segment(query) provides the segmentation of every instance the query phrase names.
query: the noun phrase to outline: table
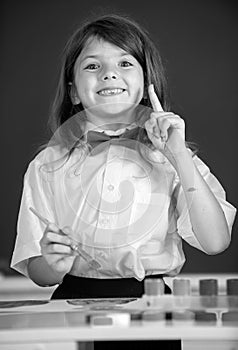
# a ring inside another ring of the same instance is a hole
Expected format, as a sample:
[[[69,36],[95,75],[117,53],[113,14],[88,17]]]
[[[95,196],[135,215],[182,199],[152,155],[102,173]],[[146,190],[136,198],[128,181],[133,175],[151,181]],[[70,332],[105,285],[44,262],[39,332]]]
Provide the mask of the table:
[[[212,349],[221,350],[233,350],[238,349],[238,322],[224,322],[222,315],[228,311],[237,312],[238,296],[231,299],[224,295],[218,296],[209,305],[209,301],[199,296],[193,296],[183,299],[168,295],[160,297],[154,305],[147,307],[147,300],[143,298],[131,300],[126,298],[122,299],[98,300],[56,300],[4,301],[0,302],[0,350],[33,350],[56,350],[66,349],[71,350],[93,350],[93,341],[108,340],[147,340],[182,339],[184,350]],[[173,312],[181,312],[188,307],[198,313],[204,310],[204,304],[208,302],[206,310],[215,312],[218,316],[215,322],[179,321],[165,319],[154,321],[148,320],[143,316],[147,313],[166,312],[166,314]],[[120,315],[130,315],[129,321],[118,325],[105,323],[99,325],[94,321],[102,316],[106,319],[110,319],[110,315]],[[142,319],[137,315],[143,315]]]

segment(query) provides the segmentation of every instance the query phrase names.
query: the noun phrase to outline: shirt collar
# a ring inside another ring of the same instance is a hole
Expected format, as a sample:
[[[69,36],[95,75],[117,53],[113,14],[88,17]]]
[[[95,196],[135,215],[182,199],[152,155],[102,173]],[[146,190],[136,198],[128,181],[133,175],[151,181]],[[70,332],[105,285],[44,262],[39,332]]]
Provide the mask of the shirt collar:
[[[86,119],[85,128],[85,134],[89,131],[91,130],[103,133],[110,136],[117,136],[123,134],[126,130],[130,130],[136,128],[138,125],[134,122],[123,128],[121,128],[117,130],[113,130],[107,129],[105,130],[102,128],[87,120]]]

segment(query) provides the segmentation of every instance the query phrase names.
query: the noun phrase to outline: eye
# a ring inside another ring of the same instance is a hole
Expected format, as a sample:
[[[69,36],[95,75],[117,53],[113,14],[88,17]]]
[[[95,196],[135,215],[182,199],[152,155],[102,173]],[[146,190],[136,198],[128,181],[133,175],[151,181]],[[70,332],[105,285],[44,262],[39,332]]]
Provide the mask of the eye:
[[[120,66],[125,67],[129,67],[134,65],[130,62],[128,61],[127,61],[122,61],[120,64]]]
[[[83,69],[88,70],[94,70],[99,68],[100,67],[99,64],[90,63],[92,64],[89,64]]]

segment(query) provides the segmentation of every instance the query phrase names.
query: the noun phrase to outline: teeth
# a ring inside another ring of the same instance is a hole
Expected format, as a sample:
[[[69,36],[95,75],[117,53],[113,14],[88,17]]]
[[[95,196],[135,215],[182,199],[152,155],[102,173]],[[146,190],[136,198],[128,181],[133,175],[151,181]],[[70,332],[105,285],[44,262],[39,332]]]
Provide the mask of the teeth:
[[[118,94],[122,93],[124,90],[122,89],[117,88],[113,89],[108,89],[99,91],[99,95],[103,95],[106,96]]]

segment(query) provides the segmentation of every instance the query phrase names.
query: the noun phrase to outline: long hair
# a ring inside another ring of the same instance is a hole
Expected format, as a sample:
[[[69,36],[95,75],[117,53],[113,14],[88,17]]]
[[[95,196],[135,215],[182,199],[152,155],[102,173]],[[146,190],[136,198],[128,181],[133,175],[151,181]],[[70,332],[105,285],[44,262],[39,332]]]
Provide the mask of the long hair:
[[[164,110],[168,112],[169,108],[166,77],[160,54],[146,31],[133,20],[127,16],[123,16],[114,14],[107,15],[103,15],[93,20],[88,20],[75,31],[68,41],[63,51],[62,60],[62,65],[58,84],[55,97],[51,108],[49,122],[50,129],[53,133],[64,123],[75,114],[82,113],[83,109],[81,104],[76,105],[72,103],[71,94],[71,90],[74,86],[74,67],[77,59],[89,39],[95,37],[106,41],[119,47],[130,54],[135,57],[142,67],[144,74],[144,89],[145,95],[141,101],[140,104],[151,108],[150,100],[146,96],[149,83],[153,83],[155,90]]]
[[[151,142],[143,126],[145,122],[149,117],[152,106],[147,93],[149,84],[153,84],[156,93],[160,101],[164,111],[169,111],[170,108],[168,94],[167,81],[165,71],[159,51],[151,39],[146,29],[142,28],[136,21],[128,16],[113,14],[107,14],[95,18],[86,20],[73,34],[69,39],[64,48],[62,55],[62,64],[56,94],[51,108],[49,120],[49,126],[54,136],[53,143],[58,142],[68,150],[70,155],[75,147],[81,146],[85,146],[85,141],[82,141],[83,131],[83,123],[86,118],[81,104],[75,105],[72,101],[72,91],[75,87],[74,76],[74,72],[75,62],[89,40],[93,38],[102,39],[122,49],[135,57],[142,67],[144,75],[144,95],[139,105],[139,112],[144,105],[145,113],[140,113],[139,125],[137,139],[139,144],[153,147]],[[66,125],[70,125],[70,118],[77,120],[71,117],[80,115],[76,122],[71,123],[75,127],[62,127],[67,120]],[[138,150],[143,157],[140,146]]]

